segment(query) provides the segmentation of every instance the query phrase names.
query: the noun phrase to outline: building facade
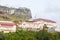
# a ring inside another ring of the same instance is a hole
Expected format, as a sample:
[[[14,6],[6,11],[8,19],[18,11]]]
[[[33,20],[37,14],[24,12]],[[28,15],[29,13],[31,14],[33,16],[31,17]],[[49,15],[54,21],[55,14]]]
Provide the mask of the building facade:
[[[8,21],[0,21],[0,32],[8,33],[11,32],[16,32],[16,26],[14,22]]]
[[[48,29],[53,28],[54,30],[57,26],[55,21],[50,20],[46,19],[38,18],[39,19],[35,19],[31,21],[25,22],[21,22],[23,23],[19,24],[19,27],[26,30],[26,29],[29,30],[35,30],[33,31],[37,30],[35,31],[39,30],[42,30],[45,23],[47,25]]]

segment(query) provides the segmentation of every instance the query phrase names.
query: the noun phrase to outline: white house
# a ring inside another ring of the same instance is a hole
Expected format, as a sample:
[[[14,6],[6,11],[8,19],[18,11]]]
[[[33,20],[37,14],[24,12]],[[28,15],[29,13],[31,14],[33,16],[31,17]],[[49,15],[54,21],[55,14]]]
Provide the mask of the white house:
[[[11,32],[16,32],[16,26],[14,22],[8,21],[0,21],[0,32],[8,33]]]
[[[52,20],[45,19],[41,18],[38,18],[33,20],[39,23],[44,25],[45,23],[47,26],[48,27],[55,27],[53,28],[57,27],[56,22]]]
[[[28,30],[39,31],[41,29],[40,24],[37,23],[32,21],[28,21],[30,22],[23,22],[19,24],[19,27],[23,29],[24,30]]]
[[[33,21],[23,22],[20,24],[19,25],[20,28],[27,29],[38,30],[42,30],[44,25],[45,24],[46,24],[48,28],[56,28],[57,26],[55,21],[50,20],[41,18],[39,18],[35,19],[31,20]]]

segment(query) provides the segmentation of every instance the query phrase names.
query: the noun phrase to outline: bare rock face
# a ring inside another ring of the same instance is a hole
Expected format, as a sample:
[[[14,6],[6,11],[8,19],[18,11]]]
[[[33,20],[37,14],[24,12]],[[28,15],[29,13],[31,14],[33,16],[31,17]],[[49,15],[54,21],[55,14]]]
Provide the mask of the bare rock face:
[[[0,6],[0,14],[8,14],[13,15],[19,18],[23,18],[28,19],[32,18],[30,9],[24,7],[16,8],[11,8],[3,6]]]
[[[28,19],[33,17],[31,17],[31,13],[30,9],[24,8],[20,8],[16,9],[13,15],[14,15],[20,18],[27,18]]]

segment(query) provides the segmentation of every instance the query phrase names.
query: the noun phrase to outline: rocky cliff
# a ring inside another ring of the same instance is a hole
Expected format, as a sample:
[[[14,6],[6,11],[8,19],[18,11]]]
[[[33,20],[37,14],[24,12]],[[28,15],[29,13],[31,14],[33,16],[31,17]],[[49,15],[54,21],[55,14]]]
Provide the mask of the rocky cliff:
[[[9,14],[14,16],[18,18],[28,19],[32,18],[30,9],[24,7],[16,8],[11,8],[3,6],[0,6],[0,14]]]

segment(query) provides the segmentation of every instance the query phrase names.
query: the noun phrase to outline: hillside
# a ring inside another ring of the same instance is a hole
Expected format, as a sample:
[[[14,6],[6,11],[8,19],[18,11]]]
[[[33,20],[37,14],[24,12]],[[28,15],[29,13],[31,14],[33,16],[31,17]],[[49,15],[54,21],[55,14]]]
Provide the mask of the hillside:
[[[23,18],[19,18],[13,15],[9,14],[0,14],[0,21],[26,21],[26,19],[24,20]]]
[[[24,7],[16,8],[11,8],[4,6],[0,6],[0,19],[3,20],[11,20],[11,19],[15,20],[20,19],[18,20],[24,19],[28,19],[32,18],[30,9]]]

